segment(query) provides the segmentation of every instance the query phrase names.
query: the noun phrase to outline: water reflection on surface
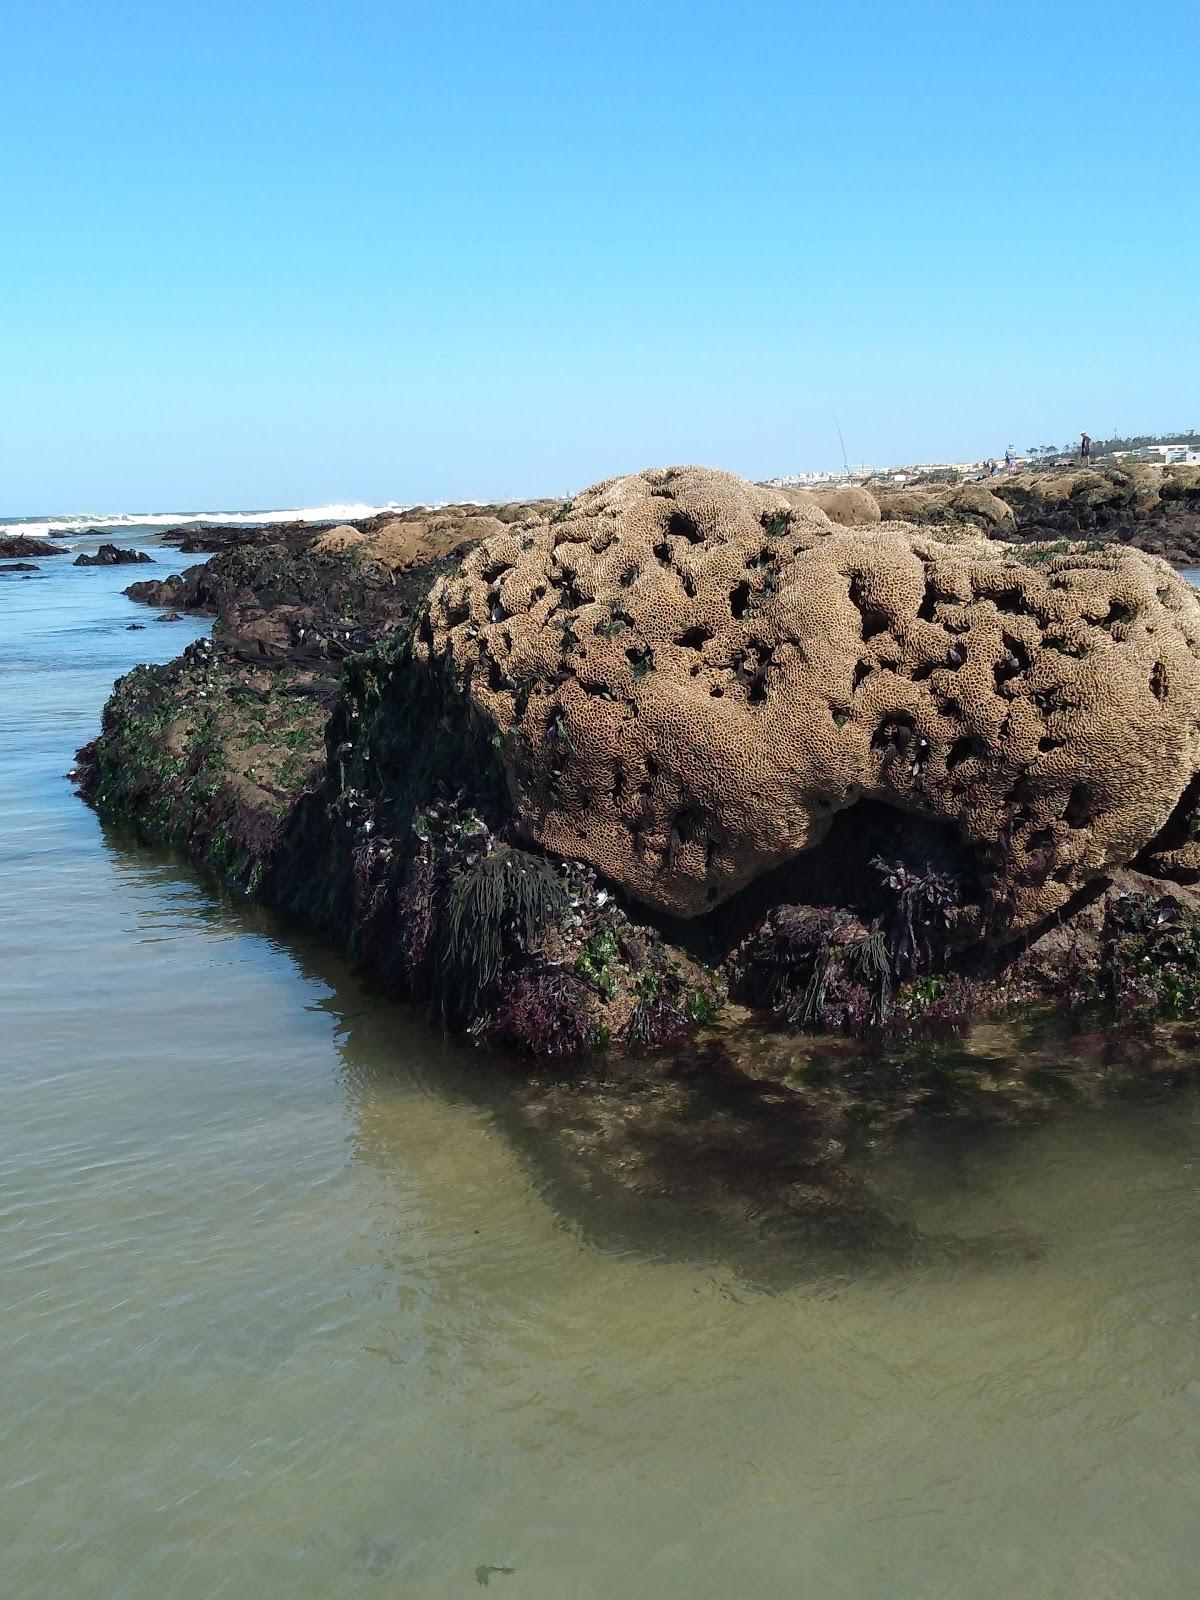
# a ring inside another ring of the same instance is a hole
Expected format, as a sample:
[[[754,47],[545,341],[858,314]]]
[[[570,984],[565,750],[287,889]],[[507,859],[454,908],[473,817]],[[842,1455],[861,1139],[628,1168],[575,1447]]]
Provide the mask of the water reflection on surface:
[[[1173,1597],[1189,1590],[1200,1544],[1197,1202],[1200,1156],[1195,1092],[1066,1113],[1036,1126],[910,1127],[874,1149],[775,1097],[778,1058],[749,1090],[712,1059],[704,1073],[613,1070],[585,1091],[568,1080],[524,1081],[375,996],[334,955],[259,910],[229,904],[175,859],[100,827],[60,778],[115,673],[149,650],[171,655],[190,634],[131,634],[117,573],[57,570],[21,619],[0,608],[0,1270],[3,1284],[0,1532],[7,1594],[38,1597],[458,1596],[477,1592],[479,1568],[502,1598],[704,1596]]]

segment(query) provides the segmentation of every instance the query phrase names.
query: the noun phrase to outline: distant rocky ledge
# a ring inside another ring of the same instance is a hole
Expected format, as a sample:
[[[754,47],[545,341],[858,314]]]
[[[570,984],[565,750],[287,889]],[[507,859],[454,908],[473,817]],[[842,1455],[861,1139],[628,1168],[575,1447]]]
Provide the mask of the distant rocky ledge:
[[[18,534],[8,534],[0,533],[0,559],[26,559],[32,557],[44,557],[67,554],[67,547],[54,545],[44,538]]]
[[[1052,1002],[1091,1026],[1182,1027],[1200,1014],[1200,602],[1191,586],[1134,542],[1158,525],[1157,513],[1101,526],[1082,527],[1084,491],[1041,497],[1037,540],[1016,478],[990,489],[894,505],[852,490],[835,503],[688,466],[611,479],[568,502],[420,510],[341,527],[220,531],[220,552],[181,575],[132,585],[133,598],[215,616],[213,632],[164,668],[139,667],[117,683],[98,738],[79,753],[79,786],[101,813],[175,844],[236,888],[320,928],[386,987],[497,1047],[541,1059],[672,1049],[714,1026],[774,1026],[898,1045]],[[1157,504],[1192,505],[1163,479]]]
[[[1168,467],[1134,466],[1101,470],[1060,468],[1035,472],[1003,472],[982,481],[947,484],[930,482],[899,486],[879,479],[851,488],[782,491],[796,503],[816,503],[839,523],[868,525],[883,518],[928,525],[971,527],[992,536],[1016,542],[1044,542],[1062,539],[1125,543],[1181,566],[1200,565],[1200,466],[1182,465]]]

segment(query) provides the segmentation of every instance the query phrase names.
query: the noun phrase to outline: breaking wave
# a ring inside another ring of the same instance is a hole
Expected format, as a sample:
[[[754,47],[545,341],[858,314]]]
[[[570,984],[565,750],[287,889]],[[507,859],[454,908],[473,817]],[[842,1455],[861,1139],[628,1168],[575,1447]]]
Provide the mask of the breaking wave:
[[[67,515],[42,518],[0,518],[0,528],[34,536],[70,538],[95,530],[174,527],[191,524],[256,525],[293,522],[354,521],[386,512],[399,512],[407,508],[395,501],[383,505],[339,504],[301,508],[223,512],[184,512],[132,513],[113,515]]]

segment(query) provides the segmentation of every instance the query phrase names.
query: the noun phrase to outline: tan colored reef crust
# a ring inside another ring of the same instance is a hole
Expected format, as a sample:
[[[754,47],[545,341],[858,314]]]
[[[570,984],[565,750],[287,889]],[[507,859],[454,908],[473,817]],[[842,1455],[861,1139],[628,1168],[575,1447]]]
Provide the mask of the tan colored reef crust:
[[[390,571],[406,570],[440,558],[468,538],[485,538],[503,530],[505,524],[495,517],[483,514],[473,516],[450,513],[430,513],[424,517],[391,520],[365,532],[345,523],[319,533],[312,543],[311,552],[317,556],[348,554],[365,563],[373,562]]]
[[[939,489],[919,488],[899,488],[888,485],[875,484],[870,492],[877,503],[883,518],[922,524],[974,525],[994,537],[1003,538],[1015,533],[1017,525],[1013,510],[1006,502],[982,483],[969,482]]]
[[[877,498],[864,488],[852,485],[832,488],[811,490],[783,488],[778,491],[792,505],[799,508],[815,506],[826,514],[835,525],[852,527],[878,524],[881,519],[881,510]]]
[[[865,797],[950,828],[973,857],[981,891],[974,931],[1007,936],[1038,924],[1091,881],[1133,859],[1162,829],[1200,764],[1200,603],[1163,561],[1118,544],[1099,550],[1010,544],[965,532],[895,523],[839,528],[817,507],[714,470],[682,466],[614,478],[589,489],[552,520],[528,520],[492,534],[433,588],[415,647],[425,663],[450,665],[477,716],[495,731],[524,837],[549,853],[589,863],[647,906],[694,918],[822,842],[835,816]]]

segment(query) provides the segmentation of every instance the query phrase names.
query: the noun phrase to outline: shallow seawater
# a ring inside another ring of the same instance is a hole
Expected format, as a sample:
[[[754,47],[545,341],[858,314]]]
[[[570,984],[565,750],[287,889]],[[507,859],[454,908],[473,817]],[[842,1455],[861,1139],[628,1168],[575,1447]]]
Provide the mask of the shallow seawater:
[[[230,903],[175,858],[104,830],[62,779],[116,675],[139,659],[166,659],[202,627],[159,623],[119,593],[141,569],[72,569],[65,557],[28,580],[0,573],[0,1530],[4,1596],[196,1600],[253,1595],[448,1600],[488,1587],[504,1600],[814,1596],[989,1600],[1166,1600],[1191,1591],[1200,1554],[1200,1103],[1194,1093],[981,1133],[927,1128],[860,1162],[855,1177],[875,1219],[860,1230],[789,1227],[754,1206],[753,1185],[704,1207],[669,1182],[632,1197],[622,1180],[639,1152],[627,1138],[612,1169],[576,1161],[568,1102],[532,1113],[512,1081],[367,990],[340,960],[260,911]]]

